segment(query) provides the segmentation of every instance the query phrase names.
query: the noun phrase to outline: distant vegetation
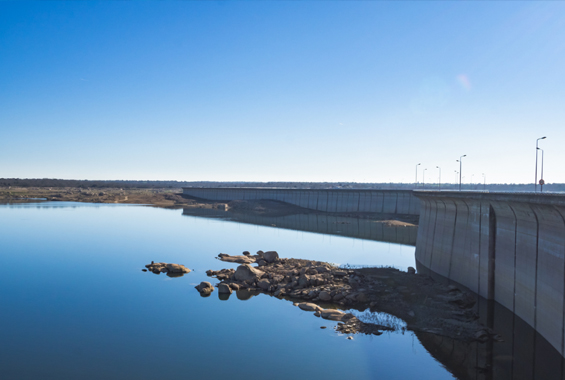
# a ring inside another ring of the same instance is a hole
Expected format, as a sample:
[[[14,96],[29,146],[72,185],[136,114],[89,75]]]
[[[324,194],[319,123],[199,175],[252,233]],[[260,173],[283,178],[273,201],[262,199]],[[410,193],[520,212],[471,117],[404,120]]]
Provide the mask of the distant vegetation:
[[[295,188],[328,189],[334,188],[353,189],[421,189],[429,190],[438,189],[438,184],[429,184],[416,186],[412,183],[363,183],[341,182],[243,182],[181,181],[146,181],[134,180],[112,181],[69,180],[57,179],[10,179],[0,178],[0,187],[47,187],[108,188],[170,188],[193,187],[272,187]],[[533,191],[533,184],[487,184],[484,188],[489,191],[522,192]],[[545,184],[543,190],[550,192],[565,192],[565,184],[561,183]],[[483,184],[463,184],[461,189],[483,191]],[[451,184],[441,184],[441,190],[457,190],[459,185]]]

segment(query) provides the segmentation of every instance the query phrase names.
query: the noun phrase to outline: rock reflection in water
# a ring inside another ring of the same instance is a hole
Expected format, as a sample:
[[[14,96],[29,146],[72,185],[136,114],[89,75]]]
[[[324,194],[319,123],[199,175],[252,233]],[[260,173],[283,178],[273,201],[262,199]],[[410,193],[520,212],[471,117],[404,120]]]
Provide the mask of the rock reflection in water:
[[[523,320],[498,303],[479,298],[478,303],[479,315],[482,322],[496,333],[501,335],[504,341],[500,342],[491,340],[484,342],[477,341],[469,343],[433,334],[422,332],[415,332],[416,336],[433,357],[440,362],[454,375],[460,380],[565,380],[564,359],[548,342]]]
[[[239,289],[241,290],[236,290],[236,293],[237,299],[244,301],[248,300],[253,297],[258,295],[260,292],[256,290]]]
[[[374,220],[344,217],[321,214],[298,214],[282,216],[264,216],[250,213],[234,212],[229,212],[213,209],[205,209],[185,208],[182,215],[227,219],[243,223],[267,226],[275,226],[279,228],[351,237],[415,246],[418,226],[403,226],[391,225]]]

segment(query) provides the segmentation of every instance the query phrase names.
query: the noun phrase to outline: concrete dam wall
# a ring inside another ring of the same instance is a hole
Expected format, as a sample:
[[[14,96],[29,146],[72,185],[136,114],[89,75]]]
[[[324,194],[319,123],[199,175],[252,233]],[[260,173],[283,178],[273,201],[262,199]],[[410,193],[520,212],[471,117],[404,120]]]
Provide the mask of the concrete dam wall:
[[[399,226],[376,222],[368,219],[353,218],[321,214],[297,214],[281,216],[268,216],[244,213],[235,213],[212,209],[184,208],[183,215],[213,218],[221,218],[243,223],[303,231],[350,237],[415,246],[418,226]]]
[[[565,351],[565,196],[552,194],[445,192],[418,191],[414,194],[421,199],[422,207],[416,249],[416,259],[419,267],[426,268],[441,276],[459,283],[485,298],[498,302],[532,327],[563,356]]]
[[[284,202],[308,209],[326,212],[357,212],[420,215],[420,200],[416,198],[411,190],[364,190],[342,189],[291,189],[269,188],[183,188],[183,195],[209,200],[219,201],[246,200],[270,200]]]

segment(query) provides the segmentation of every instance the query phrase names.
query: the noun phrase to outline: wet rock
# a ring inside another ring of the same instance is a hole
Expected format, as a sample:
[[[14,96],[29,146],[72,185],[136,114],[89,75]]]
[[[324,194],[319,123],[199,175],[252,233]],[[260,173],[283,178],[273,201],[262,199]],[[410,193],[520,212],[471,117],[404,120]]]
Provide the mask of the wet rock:
[[[147,272],[147,269],[142,269],[143,272]]]
[[[264,272],[257,269],[248,264],[244,264],[237,267],[235,274],[235,279],[239,281],[246,281],[253,282],[259,280],[264,274]]]
[[[325,329],[328,327],[325,326],[321,326],[320,329]]]
[[[353,340],[353,337],[352,336],[348,336],[347,339],[349,340]]]

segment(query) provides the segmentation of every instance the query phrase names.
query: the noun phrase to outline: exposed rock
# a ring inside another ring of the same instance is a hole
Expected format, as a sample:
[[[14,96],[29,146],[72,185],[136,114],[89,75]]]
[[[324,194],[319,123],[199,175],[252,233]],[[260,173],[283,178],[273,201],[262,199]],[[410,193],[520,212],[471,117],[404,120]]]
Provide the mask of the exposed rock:
[[[258,281],[257,286],[262,289],[266,291],[269,291],[271,284],[269,280],[265,279],[260,279],[262,280]]]
[[[200,284],[195,287],[201,293],[206,291],[212,292],[214,289],[211,283],[209,282],[201,282]]]
[[[230,294],[232,293],[232,289],[228,284],[224,283],[220,283],[219,285],[218,283],[218,292],[221,294]]]
[[[326,291],[323,291],[319,293],[319,296],[320,300],[325,301],[330,301],[332,298],[330,294]]]
[[[183,265],[170,263],[166,263],[162,262],[157,263],[151,262],[153,263],[145,265],[148,270],[156,274],[163,273],[178,273],[182,274],[191,272],[191,270],[187,268]]]
[[[307,311],[321,311],[324,309],[320,307],[320,306],[313,303],[299,303],[298,306],[301,309]]]
[[[323,309],[325,310],[321,310],[321,317],[325,319],[340,321],[341,321],[345,313],[339,310],[329,309]]]
[[[241,254],[245,256],[250,256],[250,252],[249,251],[245,251]]]
[[[248,264],[245,264],[238,266],[235,272],[235,279],[239,281],[244,281],[253,282],[259,280],[264,274],[264,272],[257,269]]]
[[[273,263],[277,261],[278,261],[279,257],[278,253],[275,251],[266,251],[268,252],[264,252],[263,256],[264,260],[268,262],[269,263]]]

